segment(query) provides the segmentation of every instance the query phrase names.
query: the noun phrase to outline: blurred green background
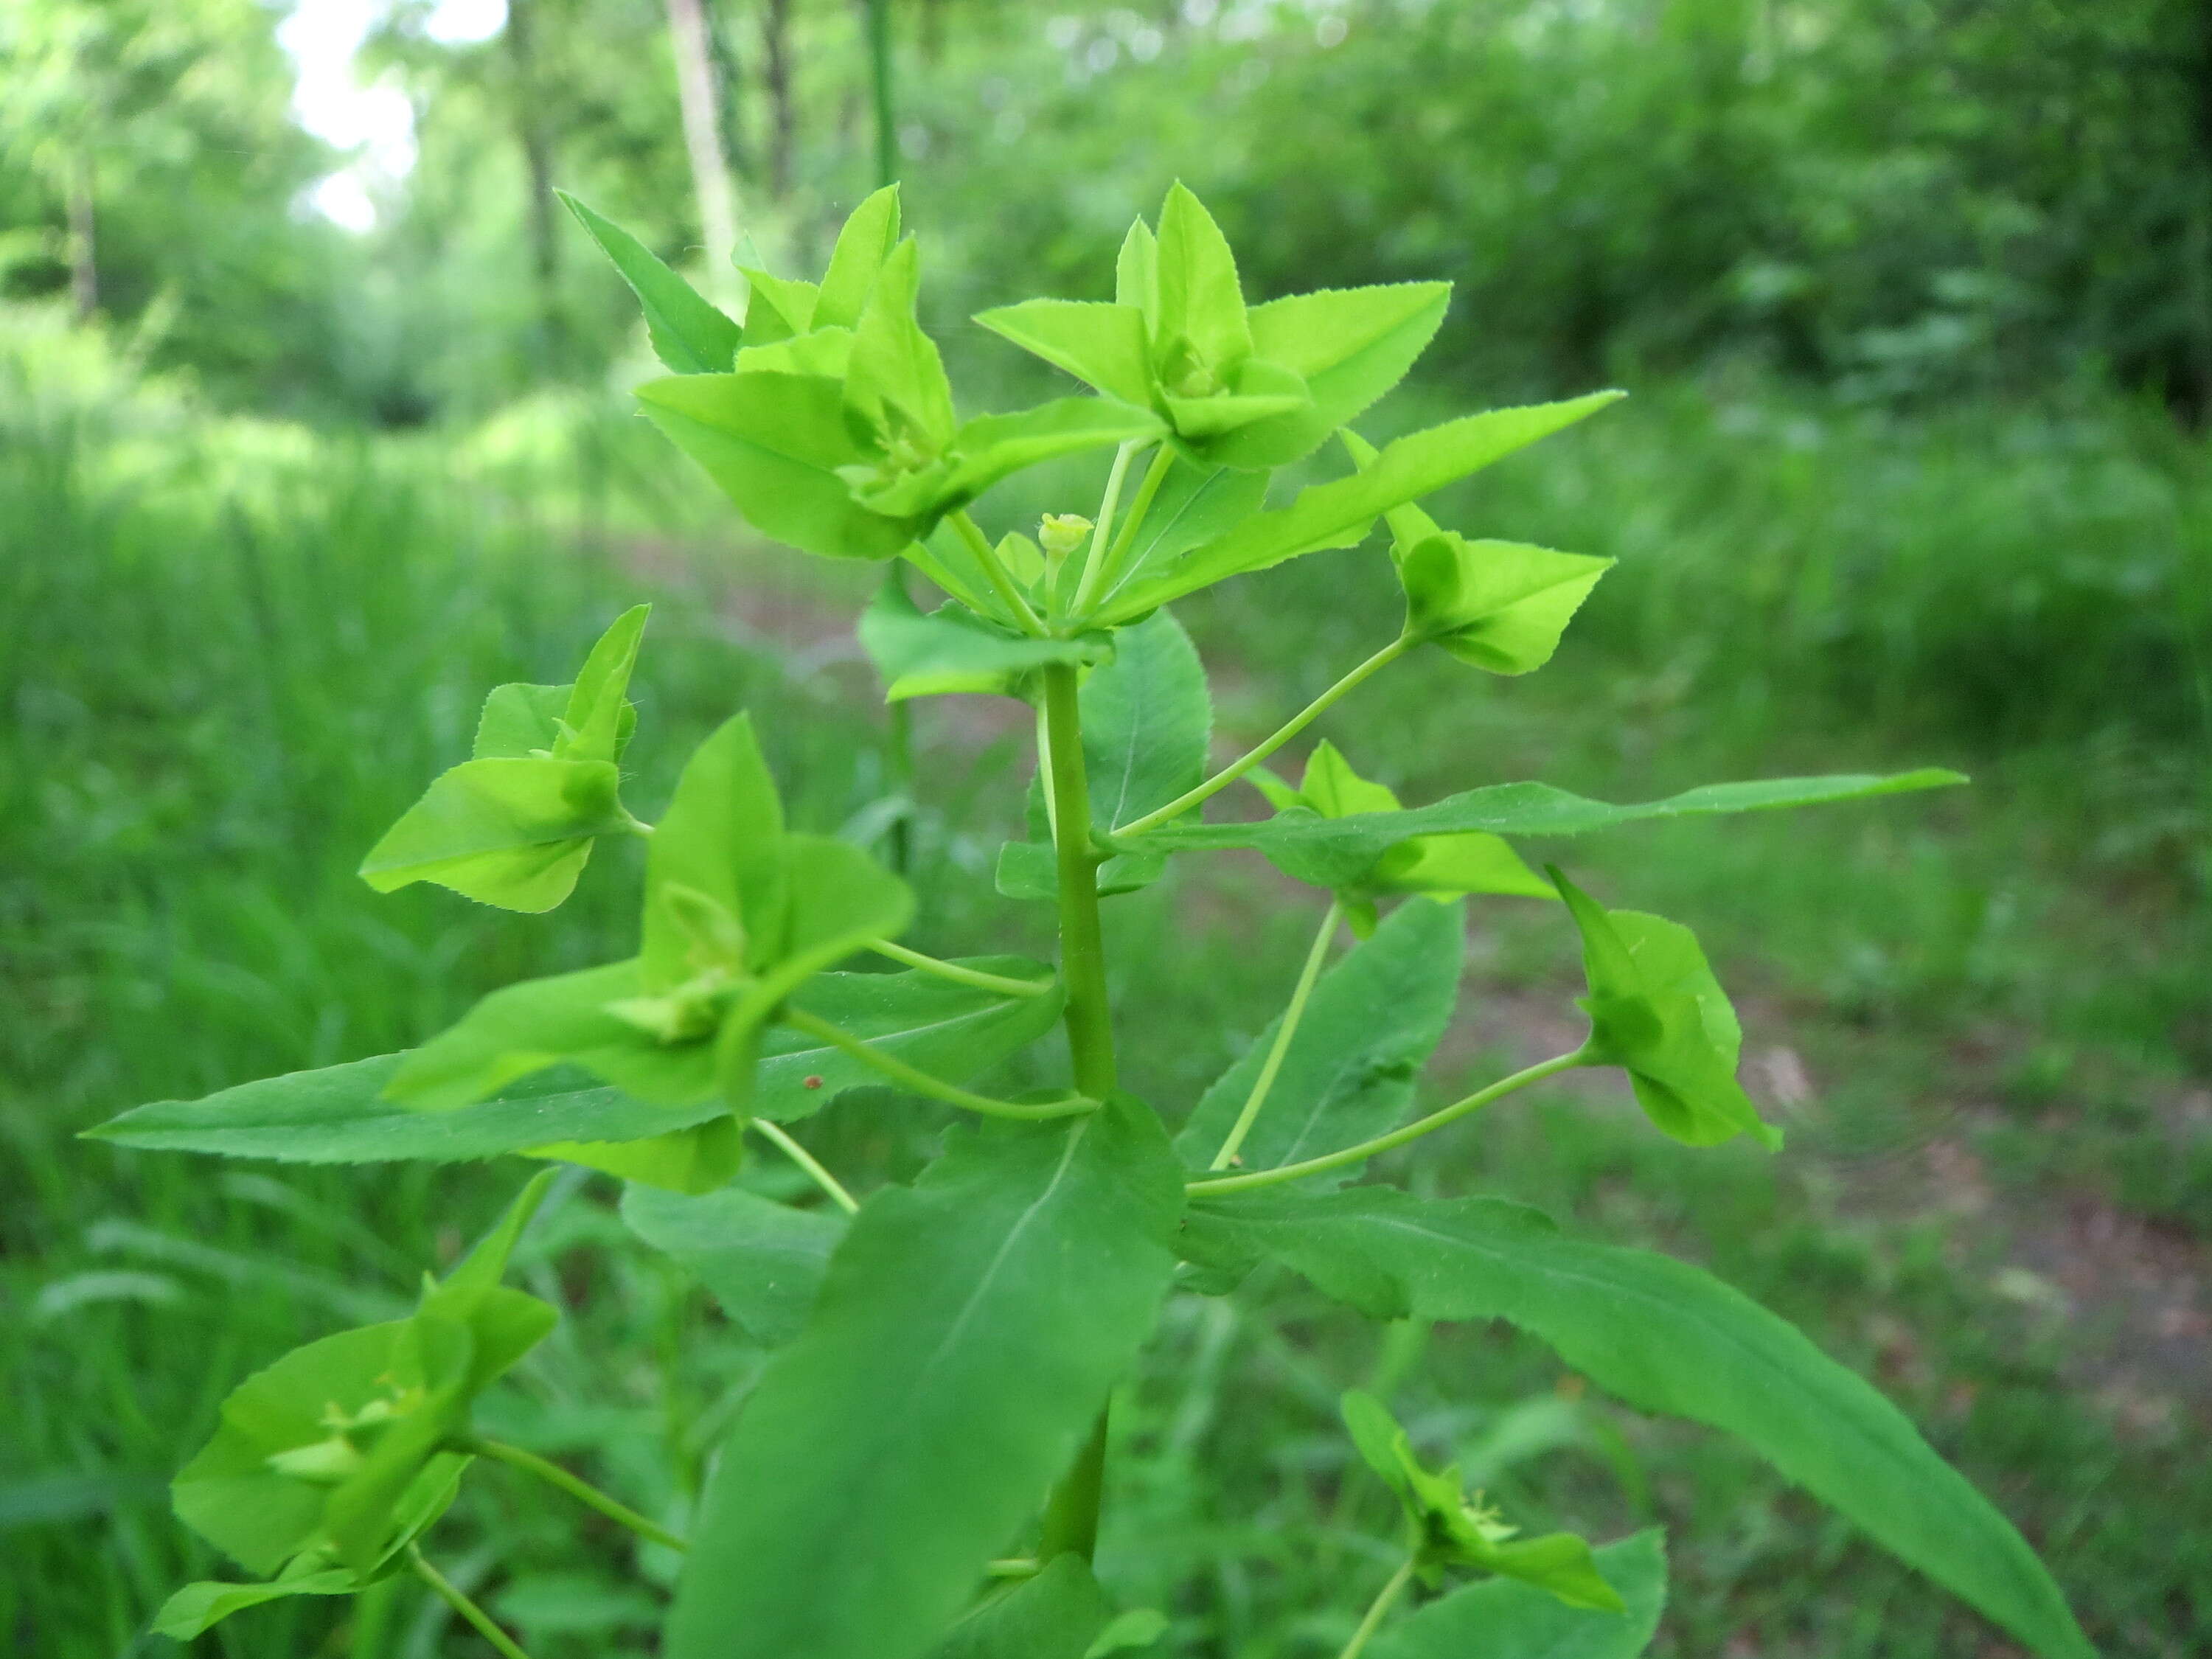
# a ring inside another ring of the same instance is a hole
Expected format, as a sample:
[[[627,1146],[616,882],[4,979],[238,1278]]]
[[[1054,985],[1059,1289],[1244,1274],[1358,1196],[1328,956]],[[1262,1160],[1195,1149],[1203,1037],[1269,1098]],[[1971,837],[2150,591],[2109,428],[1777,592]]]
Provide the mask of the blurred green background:
[[[171,1587],[216,1565],[167,1515],[164,1484],[238,1378],[291,1344],[391,1307],[495,1212],[519,1169],[292,1170],[117,1152],[70,1136],[117,1109],[416,1042],[491,986],[619,950],[635,872],[611,856],[555,918],[508,917],[426,888],[379,900],[351,875],[361,852],[434,772],[461,757],[484,688],[561,677],[619,607],[651,598],[635,799],[655,801],[691,739],[739,704],[758,710],[799,821],[835,830],[882,791],[881,711],[848,626],[866,581],[756,544],[628,409],[647,361],[629,299],[546,195],[568,187],[714,284],[723,258],[806,270],[890,150],[929,268],[923,303],[973,404],[1035,391],[1034,371],[963,319],[1027,293],[1102,296],[1121,230],[1180,175],[1223,219],[1252,292],[1448,276],[1454,309],[1416,381],[1366,422],[1377,437],[1449,410],[1620,384],[1632,401],[1435,503],[1446,522],[1621,559],[1545,674],[1505,684],[1442,661],[1395,670],[1321,726],[1410,799],[1514,776],[1631,799],[1720,776],[1950,763],[1973,789],[1811,815],[1644,829],[1566,849],[1579,879],[1698,927],[1746,1015],[1747,1082],[1792,1136],[1784,1157],[1674,1147],[1599,1080],[1424,1143],[1417,1186],[1523,1195],[1593,1235],[1674,1249],[1765,1300],[1885,1386],[2042,1547],[2106,1654],[2181,1656],[2212,1645],[2212,13],[2181,0],[889,0],[890,126],[878,133],[864,3],[793,0],[9,0],[0,21],[0,1647],[62,1659],[171,1650],[144,1624]],[[1725,1443],[1608,1407],[1502,1329],[1364,1330],[1282,1281],[1254,1310],[1182,1301],[1123,1401],[1103,1575],[1174,1617],[1164,1654],[1292,1659],[1333,1653],[1389,1561],[1385,1498],[1346,1474],[1335,1395],[1376,1385],[1531,1526],[1668,1526],[1677,1578],[1661,1653],[1907,1659],[2014,1651]],[[570,1317],[492,1408],[496,1428],[677,1517],[758,1362],[675,1273],[629,1242],[598,1181],[565,1184],[524,1274]],[[1317,905],[1234,859],[1115,904],[1133,1081],[1172,1113],[1239,1052],[1280,1002]],[[651,1653],[659,1565],[491,1474],[438,1532],[436,1555],[547,1658]],[[1373,550],[1321,556],[1184,607],[1212,665],[1224,741],[1255,738],[1396,626]],[[1039,939],[1041,919],[993,896],[988,872],[1024,776],[1018,725],[956,699],[922,709],[924,947]],[[1572,941],[1544,907],[1500,901],[1475,915],[1461,1017],[1429,1083],[1435,1096],[1555,1042],[1574,1017]],[[482,1650],[408,1589],[243,1614],[198,1651],[410,1659]],[[846,1170],[900,1173],[936,1120],[886,1095],[841,1103],[815,1139]],[[985,504],[994,529],[1094,496],[1078,475]]]

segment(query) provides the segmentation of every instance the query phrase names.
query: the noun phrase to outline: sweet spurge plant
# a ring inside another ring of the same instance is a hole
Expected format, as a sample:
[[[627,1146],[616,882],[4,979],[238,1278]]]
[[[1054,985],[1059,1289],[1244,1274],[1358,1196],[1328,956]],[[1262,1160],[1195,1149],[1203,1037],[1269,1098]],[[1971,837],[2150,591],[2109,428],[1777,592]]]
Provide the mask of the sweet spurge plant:
[[[499,990],[418,1049],[132,1110],[94,1133],[120,1145],[311,1161],[552,1159],[622,1177],[635,1234],[696,1270],[766,1359],[690,1516],[650,1520],[536,1455],[477,1434],[471,1404],[553,1325],[556,1310],[497,1281],[549,1178],[532,1177],[495,1231],[404,1320],[322,1338],[243,1382],[174,1488],[178,1516],[254,1577],[180,1589],[156,1622],[178,1637],[273,1597],[343,1595],[412,1571],[510,1659],[518,1644],[429,1563],[430,1529],[481,1461],[506,1462],[683,1556],[661,1648],[672,1659],[1072,1659],[1151,1646],[1170,1627],[1157,1611],[1114,1608],[1091,1569],[1107,1479],[1106,1405],[1174,1293],[1233,1297],[1253,1267],[1276,1263],[1375,1320],[1511,1321],[1625,1403],[1735,1433],[1791,1479],[2046,1659],[2090,1653],[2057,1589],[2017,1532],[1874,1389],[1718,1279],[1667,1256],[1586,1242],[1531,1208],[1478,1194],[1427,1199],[1369,1174],[1375,1160],[1581,1068],[1622,1070],[1656,1131],[1692,1146],[1780,1139],[1737,1083],[1738,1020],[1688,928],[1598,901],[1519,848],[1644,820],[1855,800],[1960,782],[1943,771],[1721,783],[1640,805],[1610,805],[1534,782],[1492,783],[1409,809],[1322,743],[1294,785],[1262,764],[1367,678],[1422,650],[1504,676],[1541,667],[1609,562],[1443,529],[1417,504],[1437,489],[1601,410],[1618,393],[1473,414],[1373,447],[1347,427],[1405,374],[1445,310],[1442,283],[1325,291],[1248,306],[1227,242],[1181,186],[1122,245],[1111,304],[1036,299],[978,319],[1092,389],[1023,411],[963,416],[915,309],[919,257],[888,189],[852,215],[819,284],[754,271],[744,322],[725,316],[615,226],[571,204],[636,292],[668,375],[639,389],[647,412],[764,534],[825,557],[905,562],[943,597],[917,605],[895,573],[859,626],[894,700],[968,692],[1019,698],[1036,710],[1037,766],[1025,838],[1002,849],[999,891],[1056,907],[1059,960],[936,959],[903,944],[912,895],[860,847],[790,829],[749,718],[738,712],[698,747],[653,824],[635,817],[620,783],[643,609],[618,618],[568,685],[494,688],[474,746],[369,853],[362,873],[380,890],[423,880],[520,911],[559,904],[605,837],[646,842],[637,940],[618,961]],[[1661,1618],[1665,1565],[1656,1533],[1595,1546],[1569,1532],[1536,1537],[1419,1455],[1380,1400],[1344,1400],[1349,1441],[1404,1510],[1403,1565],[1370,1589],[1345,1659],[1607,1659],[1643,1650]],[[1327,897],[1281,1017],[1196,1103],[1140,1101],[1121,1089],[1100,904],[1211,848],[1249,848]],[[1405,625],[1250,751],[1211,770],[1207,682],[1170,602],[1316,550],[1359,544],[1382,522]],[[1469,896],[1559,902],[1584,953],[1589,1034],[1573,1048],[1413,1117],[1414,1078],[1452,1018]],[[823,1167],[796,1126],[860,1085],[888,1085],[944,1108],[943,1152],[906,1187]],[[1089,449],[1111,455],[1097,505],[988,534],[969,508],[1014,471]],[[1066,1084],[1011,1097],[985,1091],[988,1073],[1060,1027]],[[774,1203],[737,1179],[752,1139],[811,1178],[814,1201]],[[1272,811],[1209,822],[1206,804],[1243,781]],[[1271,492],[1273,470],[1304,461],[1339,477]]]

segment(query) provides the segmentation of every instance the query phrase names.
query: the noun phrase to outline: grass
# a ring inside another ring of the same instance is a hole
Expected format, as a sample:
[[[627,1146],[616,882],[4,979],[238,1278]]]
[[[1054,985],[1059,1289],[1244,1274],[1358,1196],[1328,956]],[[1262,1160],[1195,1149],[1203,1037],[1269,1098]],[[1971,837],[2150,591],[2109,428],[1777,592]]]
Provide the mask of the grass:
[[[2209,489],[2196,450],[2120,412],[1899,425],[1749,391],[1711,400],[1680,388],[1496,471],[1444,518],[1625,558],[1552,672],[1507,684],[1440,662],[1407,667],[1331,717],[1327,731],[1412,799],[1514,775],[1628,799],[1716,775],[1944,762],[1977,773],[1974,791],[1808,816],[1643,830],[1565,849],[1578,878],[1698,925],[1747,1013],[1750,1079],[1792,1131],[1787,1157],[1676,1148],[1598,1085],[1528,1099],[1399,1164],[1416,1186],[1520,1195],[1601,1237],[1676,1249],[1771,1304],[1886,1386],[2043,1546],[2108,1654],[2179,1656],[2212,1641],[2203,1246],[2212,1224],[2203,678]],[[415,1042],[488,987],[620,949],[635,873],[621,849],[554,918],[510,918],[424,890],[375,899],[351,866],[424,778],[459,754],[485,686],[558,675],[609,616],[641,595],[659,604],[640,678],[639,800],[656,800],[691,738],[739,703],[757,711],[799,822],[834,830],[879,791],[866,678],[824,643],[866,573],[816,573],[702,540],[707,507],[622,424],[547,405],[461,446],[324,440],[204,421],[188,404],[56,371],[52,344],[19,356],[0,463],[0,1358],[10,1432],[0,1443],[0,1629],[19,1650],[73,1659],[166,1648],[141,1632],[163,1595],[218,1565],[167,1516],[161,1487],[239,1377],[290,1345],[398,1304],[422,1265],[448,1261],[515,1183],[510,1168],[291,1170],[117,1152],[68,1138],[114,1109]],[[1245,1307],[1185,1297],[1124,1397],[1103,1571],[1124,1596],[1172,1612],[1171,1655],[1328,1655],[1388,1570],[1386,1501],[1346,1467],[1334,1395],[1377,1385],[1532,1526],[1668,1527],[1677,1580],[1662,1653],[1928,1656],[2006,1651],[1978,1625],[1715,1437],[1613,1409],[1502,1330],[1360,1328],[1284,1279]],[[757,1364],[677,1273],[628,1239],[605,1182],[565,1179],[522,1272],[568,1319],[488,1411],[492,1432],[574,1462],[641,1509],[677,1520]],[[1260,866],[1230,859],[1115,906],[1134,1086],[1164,1104],[1191,1098],[1269,1017],[1316,909]],[[538,1659],[645,1652],[670,1562],[488,1470],[434,1540],[440,1563],[524,1633]],[[1371,554],[1327,556],[1188,605],[1231,733],[1254,736],[1394,625]],[[1004,926],[987,873],[1021,772],[1012,730],[951,702],[926,709],[925,945],[966,949]],[[1572,953],[1543,907],[1498,904],[1475,929],[1462,1018],[1435,1070],[1437,1092],[1536,1052],[1571,1021]],[[411,1588],[360,1602],[270,1607],[219,1627],[198,1650],[406,1659],[480,1650]],[[841,1102],[809,1133],[837,1168],[901,1177],[926,1152],[935,1115],[877,1095]],[[548,467],[586,434],[591,469]]]

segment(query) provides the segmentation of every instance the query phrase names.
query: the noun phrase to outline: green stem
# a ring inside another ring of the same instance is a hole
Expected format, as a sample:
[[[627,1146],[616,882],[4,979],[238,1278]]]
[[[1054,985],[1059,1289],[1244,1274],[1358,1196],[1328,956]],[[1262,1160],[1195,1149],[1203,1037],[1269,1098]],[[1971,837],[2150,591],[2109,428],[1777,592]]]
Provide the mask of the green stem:
[[[1301,1020],[1342,915],[1342,900],[1333,896],[1304,963],[1262,1067],[1232,1128],[1208,1166],[1212,1171],[1225,1169],[1234,1164],[1273,1085]]]
[[[625,832],[641,838],[650,838],[655,832],[655,826],[640,820],[617,802],[617,809],[623,816],[618,828]]]
[[[1109,598],[1121,578],[1124,562],[1175,460],[1173,448],[1164,443],[1157,448],[1136,496],[1105,559],[1105,572],[1099,583]]]
[[[1081,735],[1077,676],[1072,665],[1054,664],[1044,666],[1050,794],[1058,866],[1058,896],[1062,980],[1067,988],[1065,1016],[1076,1085],[1085,1095],[1101,1101],[1115,1087],[1116,1071],[1096,878],[1097,857],[1091,847],[1091,817]]]
[[[1107,547],[1120,495],[1131,459],[1141,443],[1130,440],[1118,446],[1109,472],[1098,514],[1093,525],[1091,540],[1073,605],[1073,614],[1081,616],[1095,598],[1105,574]]]
[[[1072,1467],[1048,1498],[1037,1558],[1048,1562],[1072,1551],[1088,1561],[1095,1556],[1103,1500],[1107,1452],[1109,1407],[1102,1407],[1091,1435]]]
[[[1037,1558],[1005,1558],[987,1562],[984,1571],[986,1577],[998,1580],[1023,1579],[1036,1577],[1042,1570],[1042,1564]]]
[[[1316,1158],[1255,1173],[1187,1183],[1187,1192],[1195,1197],[1267,1187],[1360,1162],[1420,1138],[1524,1087],[1587,1062],[1583,1049],[1534,1064],[1395,1131]]]
[[[1019,979],[989,973],[930,957],[887,939],[868,940],[867,948],[878,954],[948,981],[1011,996],[1032,996],[1047,994],[1054,981]]]
[[[910,1091],[965,1109],[995,1117],[1030,1121],[1048,1120],[1079,1115],[1096,1109],[1100,1101],[1079,1096],[1053,1102],[1026,1103],[1007,1102],[974,1093],[930,1074],[870,1045],[831,1024],[796,1007],[787,1006],[781,1017],[785,1024],[848,1054]]]
[[[1117,837],[1134,836],[1165,823],[1205,801],[1248,772],[1304,730],[1306,726],[1365,680],[1412,648],[1417,641],[1402,635],[1347,672],[1315,700],[1255,748],[1184,794],[1115,831]]]
[[[417,1546],[410,1542],[407,1547],[410,1564],[416,1576],[490,1644],[506,1659],[531,1659],[527,1653],[507,1635],[485,1613],[427,1561]]]
[[[1354,1634],[1339,1656],[1339,1659],[1356,1659],[1365,1648],[1383,1619],[1411,1580],[1414,1569],[1414,1562],[1410,1557],[1384,1585],[1370,1607]]]
[[[1048,631],[985,535],[963,507],[951,514],[949,520],[981,565],[1001,600],[1024,630],[1037,637],[1048,637]]]
[[[456,1443],[457,1449],[527,1472],[651,1542],[681,1553],[688,1550],[687,1541],[610,1497],[558,1465],[518,1447],[475,1436]]]
[[[816,1182],[830,1199],[848,1215],[857,1212],[859,1205],[848,1190],[802,1146],[778,1125],[764,1118],[745,1119],[746,1124],[768,1139],[793,1161]]]

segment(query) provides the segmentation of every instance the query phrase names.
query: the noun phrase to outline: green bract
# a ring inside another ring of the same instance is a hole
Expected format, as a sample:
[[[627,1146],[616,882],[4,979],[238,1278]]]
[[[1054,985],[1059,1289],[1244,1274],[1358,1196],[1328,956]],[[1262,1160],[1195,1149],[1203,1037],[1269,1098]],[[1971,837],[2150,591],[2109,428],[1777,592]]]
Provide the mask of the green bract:
[[[1610,562],[1442,529],[1420,501],[1610,404],[1617,392],[1463,415],[1372,447],[1346,426],[1399,381],[1441,320],[1443,283],[1330,290],[1249,304],[1220,228],[1181,185],[1121,246],[1111,304],[1029,300],[980,319],[1099,394],[964,417],[918,305],[920,255],[887,189],[853,212],[818,283],[753,270],[740,324],[589,208],[569,205],[637,295],[665,376],[639,389],[648,414],[764,534],[815,554],[910,565],[889,574],[859,627],[892,704],[953,692],[1011,696],[1036,711],[1035,779],[992,872],[1003,894],[1053,906],[1058,958],[930,957],[902,942],[915,896],[859,845],[791,828],[749,719],[730,718],[692,752],[656,828],[633,817],[618,790],[642,607],[616,622],[570,686],[501,686],[487,700],[473,759],[436,781],[362,866],[380,889],[426,879],[514,909],[545,909],[567,895],[600,834],[647,837],[636,950],[619,961],[499,988],[422,1047],[138,1108],[93,1133],[125,1146],[310,1162],[554,1158],[628,1182],[619,1212],[637,1239],[702,1282],[749,1356],[729,1377],[687,1540],[533,1454],[470,1432],[471,1401],[545,1333],[553,1310],[496,1281],[547,1176],[410,1317],[324,1338],[242,1383],[175,1489],[179,1516],[265,1582],[187,1586],[158,1620],[180,1638],[259,1601],[351,1592],[407,1567],[489,1638],[497,1628],[420,1550],[471,1457],[535,1475],[684,1560],[656,1650],[668,1659],[1097,1659],[1159,1638],[1160,1614],[1112,1608],[1091,1567],[1109,1475],[1109,1401],[1153,1333],[1169,1290],[1231,1297],[1271,1261],[1374,1320],[1514,1322],[1601,1390],[1724,1431],[2045,1659],[2090,1659],[2063,1595],[2017,1533],[1877,1391],[1717,1279],[1664,1256],[1584,1242],[1520,1205],[1425,1193],[1462,1187],[1484,1164],[1437,1156],[1434,1133],[1591,1066],[1620,1066],[1662,1131],[1698,1147],[1744,1134],[1779,1147],[1736,1079],[1739,1021],[1688,930],[1534,875],[1514,843],[1684,817],[1870,800],[1964,782],[1953,772],[1750,780],[1620,806],[1532,782],[1487,783],[1409,810],[1326,741],[1310,744],[1295,788],[1266,766],[1370,679],[1427,645],[1501,676],[1542,666]],[[1629,1659],[1651,1639],[1665,1594],[1656,1533],[1595,1550],[1566,1532],[1525,1539],[1414,1452],[1382,1402],[1355,1393],[1344,1407],[1357,1448],[1400,1499],[1405,1552],[1364,1612],[1313,1610],[1353,1632],[1337,1659]],[[1197,1099],[1150,1103],[1124,1091],[1112,990],[1145,964],[1110,971],[1100,903],[1243,848],[1314,890],[1320,918],[1280,1010]],[[1205,663],[1169,605],[1222,581],[1367,539],[1381,522],[1390,557],[1341,561],[1339,579],[1401,589],[1405,625],[1241,754],[1218,756]],[[1557,896],[1580,939],[1588,1041],[1482,1083],[1423,1074],[1450,1053],[1471,895]],[[893,863],[980,882],[983,828],[932,817],[931,767],[890,764],[891,794],[848,817],[848,834],[895,819]],[[973,1117],[902,1184],[854,1150],[893,1141],[866,1123],[886,1090]],[[1016,472],[1098,449],[1098,493],[986,529],[969,511]],[[770,1145],[811,1184],[797,1203],[741,1164],[748,1138]],[[987,1092],[990,1073],[1058,1026],[1066,1054],[1031,1058],[1012,1096]],[[1274,809],[1258,821],[1208,817],[1209,801],[1248,779]],[[842,1099],[835,1170],[801,1139],[830,1100]],[[1313,457],[1319,476],[1270,502],[1273,469]]]
[[[571,893],[599,836],[628,831],[634,824],[620,801],[617,763],[635,726],[635,712],[625,696],[649,607],[640,605],[619,618],[597,642],[574,684],[565,687],[513,684],[494,689],[485,701],[471,760],[444,773],[366,856],[359,873],[380,892],[427,880],[501,908],[534,912],[553,908]]]
[[[1620,1613],[1626,1610],[1619,1595],[1597,1571],[1589,1544],[1576,1535],[1559,1533],[1524,1540],[1477,1496],[1470,1502],[1455,1465],[1431,1473],[1417,1459],[1407,1436],[1381,1401],[1363,1392],[1352,1391],[1341,1401],[1345,1421],[1361,1457],[1397,1496],[1406,1516],[1417,1570],[1432,1583],[1440,1581],[1447,1566],[1467,1567],[1533,1584],[1570,1607]]]
[[[334,1593],[339,1571],[364,1581],[436,1517],[465,1458],[447,1449],[465,1431],[473,1399],[546,1335],[558,1317],[552,1307],[498,1283],[520,1232],[543,1198],[550,1172],[531,1182],[500,1223],[443,1283],[427,1283],[417,1311],[408,1318],[338,1334],[295,1350],[244,1382],[224,1402],[217,1435],[178,1475],[173,1489],[178,1516],[250,1571],[283,1577],[283,1589],[207,1588],[173,1612],[178,1624],[197,1618],[200,1627],[244,1603],[275,1594]]]

